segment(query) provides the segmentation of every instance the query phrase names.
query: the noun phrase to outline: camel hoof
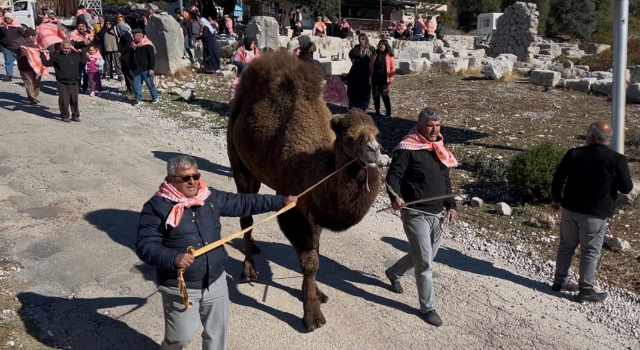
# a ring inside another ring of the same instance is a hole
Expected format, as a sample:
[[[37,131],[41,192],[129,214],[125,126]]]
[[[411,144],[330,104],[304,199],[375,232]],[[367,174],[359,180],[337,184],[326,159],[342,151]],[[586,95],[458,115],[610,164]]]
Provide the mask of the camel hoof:
[[[252,253],[252,254],[257,255],[261,254],[262,252],[262,250],[258,247],[257,246],[254,242],[251,247]]]
[[[303,326],[310,332],[314,331],[314,330],[322,327],[326,322],[324,316],[320,310],[317,310],[317,312],[310,312],[304,315],[303,320]]]
[[[241,279],[242,283],[247,283],[251,282],[256,281],[259,279],[257,272],[255,272],[252,274],[248,274],[248,275],[243,272],[241,275]]]
[[[319,299],[322,304],[324,304],[328,302],[329,298],[328,296],[323,294],[324,295],[319,296]]]

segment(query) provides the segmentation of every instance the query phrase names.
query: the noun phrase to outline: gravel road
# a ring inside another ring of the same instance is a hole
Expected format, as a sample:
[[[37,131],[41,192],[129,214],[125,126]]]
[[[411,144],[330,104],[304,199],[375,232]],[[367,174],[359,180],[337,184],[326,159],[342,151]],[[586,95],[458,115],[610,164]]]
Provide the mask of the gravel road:
[[[100,98],[80,97],[82,123],[65,124],[56,119],[57,103],[53,81],[45,81],[41,107],[26,106],[22,85],[2,83],[0,91],[0,186],[0,254],[24,266],[17,275],[29,287],[17,295],[23,303],[22,314],[35,320],[42,343],[68,349],[157,349],[163,335],[163,315],[154,280],[154,271],[140,262],[133,252],[139,210],[164,178],[165,161],[178,151],[196,156],[207,184],[230,192],[236,188],[230,179],[224,139],[192,130],[179,130],[173,122],[159,117],[151,111]],[[319,284],[330,299],[322,308],[328,324],[312,333],[305,333],[302,326],[301,278],[295,253],[273,222],[254,230],[257,243],[265,253],[256,258],[260,279],[258,283],[238,284],[242,258],[238,240],[227,246],[230,256],[227,269],[231,299],[229,349],[497,349],[639,349],[637,304],[613,301],[600,308],[616,315],[610,322],[594,317],[594,307],[578,305],[567,295],[551,292],[547,281],[534,273],[497,246],[489,249],[471,238],[473,230],[461,222],[452,227],[437,257],[435,286],[438,311],[446,325],[437,329],[428,325],[417,315],[417,294],[413,276],[403,279],[406,292],[399,296],[387,290],[383,270],[409,249],[399,219],[391,214],[370,212],[361,224],[344,233],[325,232],[322,237]],[[223,219],[223,234],[229,234],[239,229],[238,219]],[[198,349],[201,343],[197,339],[188,349]]]

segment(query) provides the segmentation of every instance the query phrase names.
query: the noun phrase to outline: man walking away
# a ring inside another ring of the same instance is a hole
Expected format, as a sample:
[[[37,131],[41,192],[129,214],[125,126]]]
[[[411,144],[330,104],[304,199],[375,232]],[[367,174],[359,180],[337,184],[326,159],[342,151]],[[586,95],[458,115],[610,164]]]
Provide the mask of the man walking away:
[[[562,209],[562,218],[560,232],[560,243],[557,254],[555,280],[552,287],[554,291],[579,291],[577,302],[601,302],[607,298],[607,293],[596,292],[594,288],[594,278],[607,226],[607,221],[614,213],[618,192],[628,194],[633,188],[626,157],[609,148],[611,137],[611,125],[606,122],[595,122],[588,128],[586,146],[569,150],[558,166],[552,184],[553,201],[551,205],[556,210]],[[575,286],[567,283],[572,259],[578,244],[581,250],[579,269],[579,285]]]
[[[140,105],[142,102],[142,84],[143,80],[150,92],[152,97],[152,103],[158,102],[159,100],[157,89],[154,82],[155,54],[155,48],[152,43],[144,34],[142,30],[138,29],[132,31],[135,45],[131,58],[131,73],[133,77],[133,83],[134,95],[136,100],[135,105]]]
[[[43,64],[48,67],[54,67],[56,75],[58,93],[59,97],[58,99],[61,116],[63,122],[69,122],[71,121],[80,122],[80,116],[78,104],[80,73],[81,56],[79,52],[73,48],[73,44],[68,40],[64,40],[61,44],[61,49],[60,53],[53,53],[49,59],[42,52],[40,58]],[[71,120],[69,117],[69,110],[71,107]]]
[[[413,267],[417,286],[421,313],[427,323],[437,327],[443,325],[440,316],[436,313],[434,291],[432,284],[432,273],[433,261],[437,253],[442,236],[442,224],[446,216],[457,217],[455,201],[451,198],[424,202],[409,206],[404,203],[452,193],[449,169],[457,166],[457,162],[453,155],[444,145],[443,137],[440,133],[441,115],[435,108],[426,108],[420,112],[417,125],[409,133],[395,148],[393,159],[387,175],[387,189],[394,210],[400,210],[405,232],[410,245],[410,252],[384,272],[391,282],[391,290],[396,293],[404,293],[399,279]]]
[[[14,44],[14,40],[24,37],[24,32],[21,26],[16,20],[12,12],[6,12],[4,15],[4,23],[0,23],[0,45],[2,48],[2,52],[4,56],[5,66],[5,77],[1,80],[11,82],[13,77],[13,68],[15,57],[13,51],[11,50]]]
[[[39,59],[38,53],[40,49],[35,43],[36,31],[31,28],[27,28],[24,32],[25,37],[17,38],[14,42],[13,50],[17,58],[17,66],[24,84],[28,99],[31,104],[34,105],[39,103],[38,97],[40,92],[41,80],[41,76],[35,72],[29,61],[29,52],[35,52],[35,57],[32,56],[32,59]]]

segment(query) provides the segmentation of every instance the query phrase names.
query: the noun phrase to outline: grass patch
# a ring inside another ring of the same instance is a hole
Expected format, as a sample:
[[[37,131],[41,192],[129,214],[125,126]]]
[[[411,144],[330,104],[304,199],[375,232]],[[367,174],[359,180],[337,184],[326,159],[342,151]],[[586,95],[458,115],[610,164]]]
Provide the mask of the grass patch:
[[[515,72],[508,72],[501,77],[499,81],[504,82],[511,83],[523,79],[523,77],[517,73]]]
[[[193,75],[193,70],[190,66],[188,67],[182,67],[178,69],[173,73],[173,77],[179,79],[183,79],[189,77]]]

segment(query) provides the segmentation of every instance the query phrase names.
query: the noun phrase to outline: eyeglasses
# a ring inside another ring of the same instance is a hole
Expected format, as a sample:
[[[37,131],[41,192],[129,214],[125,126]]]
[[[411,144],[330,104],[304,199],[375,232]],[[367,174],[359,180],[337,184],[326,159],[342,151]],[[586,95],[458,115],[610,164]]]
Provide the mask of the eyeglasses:
[[[194,181],[196,181],[200,179],[201,175],[200,173],[195,173],[197,174],[183,176],[179,176],[171,175],[173,178],[177,179],[181,182],[189,182],[192,177]]]

